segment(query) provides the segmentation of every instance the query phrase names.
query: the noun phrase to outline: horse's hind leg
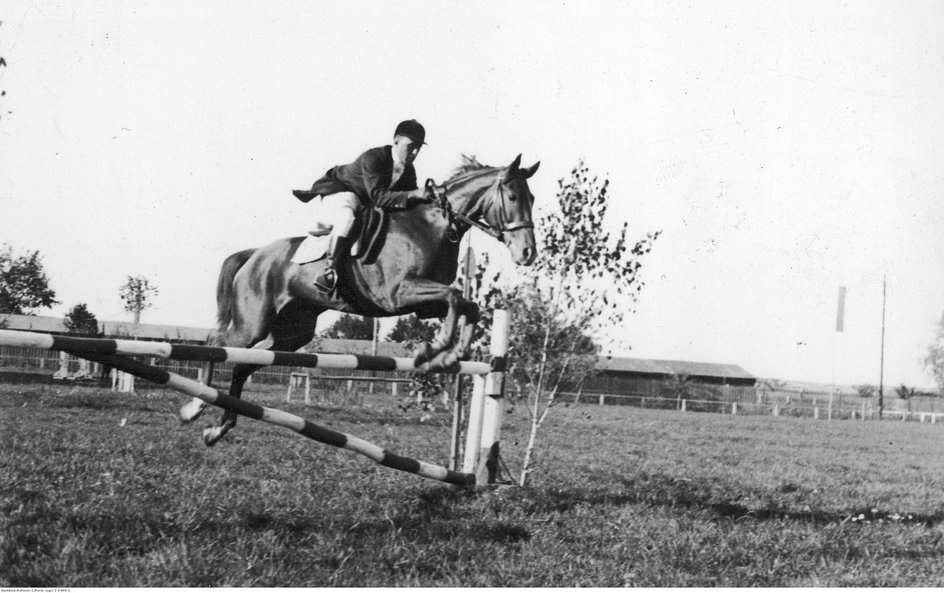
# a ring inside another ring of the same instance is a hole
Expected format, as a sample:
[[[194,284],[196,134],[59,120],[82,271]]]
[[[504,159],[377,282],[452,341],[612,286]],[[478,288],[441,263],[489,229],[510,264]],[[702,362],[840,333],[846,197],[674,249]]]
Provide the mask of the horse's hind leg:
[[[238,415],[234,412],[230,410],[224,410],[219,424],[215,426],[207,426],[204,430],[203,435],[204,441],[207,446],[215,445],[226,433],[236,425]],[[230,397],[240,398],[246,381],[255,371],[262,367],[258,365],[236,364],[233,369],[229,393]],[[268,340],[262,344],[268,345]]]
[[[194,398],[179,409],[179,417],[182,422],[191,422],[200,417],[208,405],[206,402],[198,398]],[[203,365],[203,378],[202,383],[211,386],[214,368],[214,363],[210,362]]]
[[[295,351],[312,340],[318,315],[324,310],[298,305],[293,302],[285,306],[273,322],[270,337],[253,347],[277,351]],[[225,410],[218,425],[207,427],[203,434],[205,443],[210,447],[215,444],[230,430],[236,425],[238,414],[229,410]],[[259,365],[237,364],[233,370],[229,393],[231,397],[240,398],[246,381],[252,373],[263,367]]]

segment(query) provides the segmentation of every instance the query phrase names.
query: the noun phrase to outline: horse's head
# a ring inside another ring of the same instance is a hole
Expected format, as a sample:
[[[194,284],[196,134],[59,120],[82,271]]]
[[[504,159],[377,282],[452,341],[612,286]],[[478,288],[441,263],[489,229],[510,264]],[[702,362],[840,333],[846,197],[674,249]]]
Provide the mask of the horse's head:
[[[521,155],[519,154],[500,177],[495,181],[488,202],[483,209],[483,217],[489,226],[498,231],[498,237],[507,247],[517,265],[530,265],[537,255],[532,216],[534,197],[529,188],[527,180],[537,171],[540,161],[528,168],[520,168]]]

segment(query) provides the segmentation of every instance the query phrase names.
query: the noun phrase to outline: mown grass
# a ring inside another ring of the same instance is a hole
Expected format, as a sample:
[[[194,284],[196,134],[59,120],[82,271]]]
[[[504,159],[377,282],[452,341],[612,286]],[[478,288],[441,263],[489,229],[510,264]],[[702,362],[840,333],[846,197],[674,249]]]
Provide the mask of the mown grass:
[[[593,406],[560,408],[542,433],[538,464],[531,486],[468,492],[383,468],[359,456],[311,442],[287,430],[243,419],[228,439],[213,449],[202,445],[199,425],[180,425],[174,415],[183,398],[158,389],[131,397],[87,388],[69,389],[18,385],[0,388],[0,586],[931,586],[944,584],[942,426],[915,423],[831,422],[785,418],[729,416]],[[283,405],[275,394],[250,393],[247,398],[287,410],[431,462],[446,462],[449,414],[402,410],[390,399],[363,397],[364,404],[352,407]],[[509,413],[502,442],[509,467],[516,472],[528,428],[521,409]]]

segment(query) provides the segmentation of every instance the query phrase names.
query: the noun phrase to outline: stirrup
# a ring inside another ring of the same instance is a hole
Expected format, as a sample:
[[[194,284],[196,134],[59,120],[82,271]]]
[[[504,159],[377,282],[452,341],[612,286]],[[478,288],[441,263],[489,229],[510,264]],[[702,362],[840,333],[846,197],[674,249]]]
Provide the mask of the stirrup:
[[[328,293],[333,292],[337,285],[337,273],[332,267],[328,267],[325,271],[320,274],[314,281],[314,285],[318,288]]]

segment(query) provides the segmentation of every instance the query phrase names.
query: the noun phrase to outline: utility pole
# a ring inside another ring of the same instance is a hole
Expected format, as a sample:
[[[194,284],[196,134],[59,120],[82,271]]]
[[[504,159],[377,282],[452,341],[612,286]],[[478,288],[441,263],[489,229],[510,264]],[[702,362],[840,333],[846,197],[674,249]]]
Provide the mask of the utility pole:
[[[880,376],[878,392],[878,420],[882,419],[884,403],[883,390],[884,356],[885,321],[886,299],[886,276],[883,274],[883,295],[882,318],[880,366]]]

